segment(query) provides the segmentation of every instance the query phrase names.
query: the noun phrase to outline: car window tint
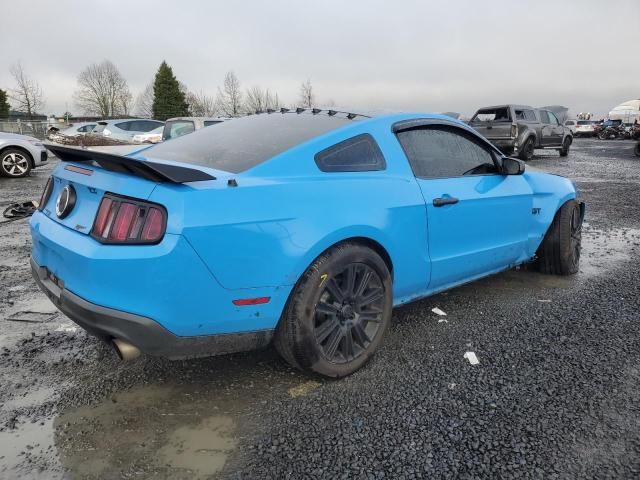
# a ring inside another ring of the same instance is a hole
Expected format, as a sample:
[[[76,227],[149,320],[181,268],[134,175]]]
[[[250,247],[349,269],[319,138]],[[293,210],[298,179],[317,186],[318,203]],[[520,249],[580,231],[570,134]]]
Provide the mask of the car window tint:
[[[474,116],[471,120],[471,122],[477,121],[478,122],[486,122],[490,121],[495,122],[507,122],[511,120],[511,116],[507,107],[501,107],[499,108],[490,108],[478,110]]]
[[[467,175],[493,173],[495,169],[492,153],[456,129],[437,127],[419,128],[398,132],[398,138],[409,160],[415,176],[428,178],[439,177],[453,177]]]
[[[205,127],[208,126],[214,125],[219,123],[223,123],[221,121],[213,120],[205,120],[203,123]]]
[[[545,111],[541,110],[542,111],[539,111],[541,122],[545,124],[549,124],[550,122],[548,115],[549,114]]]
[[[240,173],[308,140],[357,121],[358,117],[351,120],[339,114],[333,115],[289,112],[285,113],[261,114],[232,119],[221,123],[214,128],[202,128],[189,135],[155,146],[145,151],[145,156],[205,166],[233,173]]]
[[[369,171],[384,170],[386,166],[383,155],[374,139],[368,134],[362,134],[339,143],[322,151],[315,155],[315,161],[320,170],[327,172],[346,172]]]
[[[176,138],[191,133],[195,131],[195,127],[194,122],[185,120],[174,120],[166,123],[163,133],[163,138],[164,140]]]
[[[535,114],[536,113],[532,110],[526,110],[524,111],[525,119],[528,121],[536,122],[537,120]]]
[[[550,124],[555,125],[559,125],[559,122],[557,118],[553,112],[547,112],[549,117]]]
[[[122,122],[114,124],[114,126],[122,130],[129,131],[131,130],[131,124],[134,122],[129,121],[127,122]]]
[[[164,125],[160,122],[151,121],[147,120],[143,120],[145,121],[138,121],[139,126],[138,124],[139,131],[148,132],[149,132]]]
[[[517,120],[525,120],[525,111],[523,110],[515,110],[516,121]]]

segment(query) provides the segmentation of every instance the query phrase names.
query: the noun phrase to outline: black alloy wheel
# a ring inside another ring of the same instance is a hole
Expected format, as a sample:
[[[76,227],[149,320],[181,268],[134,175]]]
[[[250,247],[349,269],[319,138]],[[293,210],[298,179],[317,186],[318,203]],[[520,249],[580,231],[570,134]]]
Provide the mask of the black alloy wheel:
[[[366,264],[354,263],[347,266],[341,272],[324,282],[324,287],[315,309],[314,336],[326,359],[334,363],[345,363],[354,360],[364,353],[381,329],[384,311],[385,296],[382,281],[376,272]]]

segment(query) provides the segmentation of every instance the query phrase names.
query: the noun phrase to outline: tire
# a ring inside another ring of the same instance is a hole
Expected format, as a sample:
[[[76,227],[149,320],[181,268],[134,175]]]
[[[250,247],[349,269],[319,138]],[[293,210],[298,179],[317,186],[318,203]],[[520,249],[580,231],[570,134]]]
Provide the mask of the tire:
[[[529,137],[525,142],[523,146],[518,155],[520,159],[524,161],[530,161],[533,157],[535,146],[535,141],[533,137]]]
[[[567,157],[569,153],[570,147],[572,143],[571,137],[567,136],[564,140],[562,146],[562,147],[559,152],[561,157]]]
[[[640,142],[638,142],[635,147],[634,150],[634,154],[639,157],[640,157]]]
[[[32,167],[32,159],[29,154],[22,150],[9,148],[3,151],[0,155],[0,175],[12,178],[19,178],[28,175]]]
[[[542,273],[561,275],[570,275],[578,273],[581,247],[582,217],[580,204],[575,200],[569,200],[557,212],[551,225],[545,236],[537,254],[539,268]]]
[[[358,370],[370,359],[379,346],[390,323],[392,307],[392,279],[386,264],[373,250],[357,243],[345,242],[332,248],[316,259],[299,280],[291,294],[275,332],[274,344],[281,356],[294,367],[303,371],[334,378],[344,377]]]

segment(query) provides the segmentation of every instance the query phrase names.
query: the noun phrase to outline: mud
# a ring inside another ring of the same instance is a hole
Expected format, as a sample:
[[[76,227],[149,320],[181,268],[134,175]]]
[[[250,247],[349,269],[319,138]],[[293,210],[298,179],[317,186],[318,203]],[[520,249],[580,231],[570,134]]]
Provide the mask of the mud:
[[[627,151],[632,143],[579,139],[567,159],[560,159],[554,151],[538,155],[530,165],[574,178],[588,207],[580,272],[574,277],[554,277],[518,268],[394,311],[394,325],[382,351],[363,371],[341,382],[316,381],[293,371],[271,350],[207,359],[173,362],[147,357],[121,364],[107,346],[84,333],[52,306],[31,280],[28,263],[30,242],[25,220],[0,224],[0,478],[145,479],[270,478],[334,478],[342,474],[362,478],[382,472],[389,476],[411,475],[411,468],[429,477],[467,473],[474,477],[488,476],[479,463],[470,459],[465,471],[455,461],[474,449],[473,442],[458,454],[455,429],[439,441],[448,454],[430,442],[415,459],[411,444],[420,444],[424,437],[403,437],[416,429],[438,424],[444,431],[464,417],[488,423],[492,403],[503,409],[500,433],[489,427],[483,441],[502,445],[504,432],[532,428],[534,440],[518,448],[533,455],[517,457],[498,446],[489,464],[510,467],[493,475],[515,477],[520,459],[530,459],[543,476],[589,477],[601,467],[631,479],[634,455],[638,454],[638,417],[632,413],[638,402],[637,366],[616,367],[613,354],[600,355],[580,384],[605,383],[618,375],[609,372],[631,372],[600,401],[595,393],[588,408],[600,412],[587,421],[573,411],[575,430],[571,441],[566,427],[550,428],[567,414],[567,405],[578,405],[582,394],[572,397],[554,371],[558,363],[520,378],[536,379],[519,387],[521,392],[540,383],[566,397],[561,410],[548,409],[547,433],[535,423],[547,413],[516,415],[528,409],[502,382],[508,382],[517,360],[499,361],[501,351],[527,352],[546,334],[538,332],[527,338],[534,324],[561,330],[566,321],[592,329],[612,312],[620,323],[638,297],[638,283],[619,280],[640,257],[640,162]],[[52,165],[23,180],[0,180],[0,209],[9,203],[38,198]],[[473,348],[482,367],[493,362],[506,370],[470,378],[461,354]],[[571,348],[571,333],[562,332],[563,358],[580,370],[585,341]],[[624,336],[637,334],[629,327],[618,335],[601,333],[611,351],[629,351]],[[444,393],[460,396],[466,415],[449,406],[432,407],[443,402]],[[599,443],[580,439],[581,424],[598,432]],[[439,322],[430,309],[437,306],[447,311],[447,322]],[[610,452],[602,441],[613,430],[619,433]],[[425,381],[423,363],[427,361],[436,376]],[[604,300],[585,314],[584,305],[596,297]],[[428,398],[431,406],[422,411],[421,402]],[[323,454],[335,460],[327,465]],[[359,464],[366,457],[378,460]]]

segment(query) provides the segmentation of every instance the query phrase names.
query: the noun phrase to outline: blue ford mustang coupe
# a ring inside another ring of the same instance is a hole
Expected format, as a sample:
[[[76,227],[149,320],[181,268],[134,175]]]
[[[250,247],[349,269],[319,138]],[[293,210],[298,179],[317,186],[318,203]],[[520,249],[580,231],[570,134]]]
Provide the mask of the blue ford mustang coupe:
[[[31,219],[33,273],[38,284],[59,309],[87,331],[113,344],[123,359],[143,353],[177,359],[256,349],[272,342],[285,359],[296,368],[331,377],[344,377],[361,367],[377,350],[389,325],[392,307],[531,261],[544,273],[567,275],[578,271],[584,203],[577,201],[573,182],[557,175],[528,171],[520,161],[507,157],[463,123],[435,114],[400,114],[374,117],[328,110],[283,110],[236,119],[138,152],[126,157],[53,145],[47,147],[62,160],[47,183],[38,210]]]

